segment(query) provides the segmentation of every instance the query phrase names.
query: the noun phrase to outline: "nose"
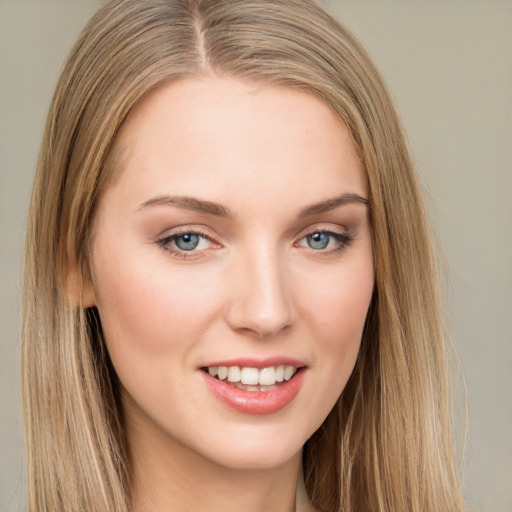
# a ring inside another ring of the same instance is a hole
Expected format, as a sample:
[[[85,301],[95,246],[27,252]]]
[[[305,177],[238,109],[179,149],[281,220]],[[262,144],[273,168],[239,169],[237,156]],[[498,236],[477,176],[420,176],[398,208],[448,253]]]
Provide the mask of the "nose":
[[[285,263],[274,250],[259,250],[239,258],[231,273],[229,298],[225,313],[227,322],[232,329],[244,333],[251,334],[260,338],[268,338],[278,335],[291,327],[295,320],[295,314],[291,292],[290,281],[285,270]]]

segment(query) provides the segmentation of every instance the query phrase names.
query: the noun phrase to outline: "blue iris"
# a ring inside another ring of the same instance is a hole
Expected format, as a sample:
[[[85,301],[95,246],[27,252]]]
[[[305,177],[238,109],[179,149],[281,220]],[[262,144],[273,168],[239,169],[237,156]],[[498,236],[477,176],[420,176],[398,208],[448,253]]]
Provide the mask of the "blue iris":
[[[184,234],[176,237],[174,241],[176,246],[181,250],[187,251],[191,251],[195,249],[198,245],[200,240],[199,236],[195,234],[190,233],[188,234]]]
[[[322,250],[326,248],[329,244],[330,240],[330,235],[320,232],[309,235],[306,237],[308,245],[313,249],[318,250]]]

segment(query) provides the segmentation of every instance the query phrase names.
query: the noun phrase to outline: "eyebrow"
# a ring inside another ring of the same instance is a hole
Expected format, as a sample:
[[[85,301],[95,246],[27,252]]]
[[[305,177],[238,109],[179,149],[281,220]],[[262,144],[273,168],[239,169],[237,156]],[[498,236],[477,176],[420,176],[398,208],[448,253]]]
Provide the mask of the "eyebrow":
[[[147,207],[159,205],[165,205],[176,206],[185,209],[195,211],[201,213],[222,217],[234,217],[234,215],[225,207],[219,204],[194,198],[187,196],[173,196],[163,195],[148,200],[140,205],[139,210]]]
[[[226,218],[234,218],[234,214],[227,208],[220,204],[187,196],[174,196],[162,195],[148,200],[142,203],[138,209],[139,211],[147,207],[162,205],[173,206],[206,214]],[[365,198],[357,194],[345,193],[340,195],[314,204],[302,209],[299,213],[298,218],[304,218],[333,210],[340,206],[351,204],[360,204],[369,209],[369,201]]]
[[[305,208],[299,213],[299,218],[307,217],[333,210],[340,206],[352,204],[360,204],[369,209],[370,205],[368,199],[365,198],[357,194],[349,193],[345,193],[312,205]]]

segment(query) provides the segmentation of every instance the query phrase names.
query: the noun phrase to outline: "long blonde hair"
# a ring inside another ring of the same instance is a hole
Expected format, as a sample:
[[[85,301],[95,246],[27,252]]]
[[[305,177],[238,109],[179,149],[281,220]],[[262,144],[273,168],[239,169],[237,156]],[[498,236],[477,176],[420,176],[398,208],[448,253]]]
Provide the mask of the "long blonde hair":
[[[113,0],[103,7],[84,28],[67,61],[51,104],[33,189],[27,235],[23,319],[23,380],[30,511],[127,512],[130,508],[130,472],[116,377],[104,347],[98,315],[94,308],[85,310],[70,299],[65,279],[71,262],[87,280],[89,263],[89,239],[97,201],[116,163],[116,136],[129,111],[154,87],[180,77],[211,74],[238,77],[312,91],[333,107],[347,125],[368,174],[376,283],[356,368],[332,412],[304,448],[305,485],[313,504],[322,512],[360,512],[463,511],[452,446],[445,338],[428,224],[416,176],[399,120],[382,79],[363,48],[344,27],[310,0]]]

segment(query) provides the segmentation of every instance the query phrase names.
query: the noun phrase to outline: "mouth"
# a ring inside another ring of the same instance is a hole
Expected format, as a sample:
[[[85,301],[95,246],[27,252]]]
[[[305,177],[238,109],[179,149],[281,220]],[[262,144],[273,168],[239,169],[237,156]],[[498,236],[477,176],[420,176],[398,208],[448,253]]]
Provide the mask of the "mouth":
[[[267,392],[278,388],[284,382],[290,381],[300,368],[292,365],[279,365],[260,368],[245,366],[208,366],[201,369],[215,379],[242,390],[250,392]]]
[[[199,369],[210,392],[224,404],[240,413],[261,415],[274,413],[284,408],[294,400],[302,387],[307,368],[302,362],[289,360],[258,362],[251,360],[238,360],[234,365],[235,361],[229,362],[217,362]]]

